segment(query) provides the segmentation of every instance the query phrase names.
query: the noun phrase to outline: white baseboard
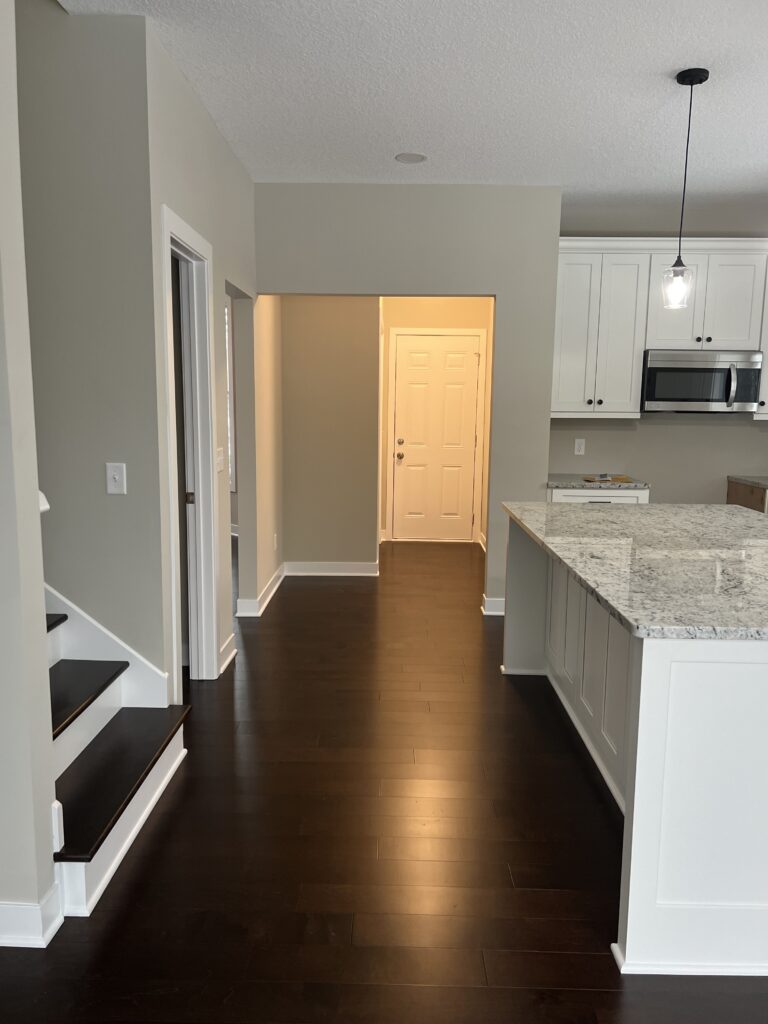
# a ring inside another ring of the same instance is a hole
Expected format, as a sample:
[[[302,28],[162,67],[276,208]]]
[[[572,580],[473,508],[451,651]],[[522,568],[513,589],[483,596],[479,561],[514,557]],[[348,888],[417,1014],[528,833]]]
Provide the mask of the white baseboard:
[[[619,944],[612,943],[610,948],[621,973],[637,975],[714,976],[768,976],[768,965],[764,963],[720,964],[716,963],[706,964],[638,962],[627,961]]]
[[[374,562],[286,562],[284,566],[284,572],[286,576],[379,576],[379,566],[377,561]]]
[[[232,632],[225,642],[220,646],[219,665],[219,674],[223,673],[228,666],[236,656],[237,652],[235,644],[235,636]]]
[[[167,707],[169,703],[169,684],[168,675],[129,646],[68,599],[46,584],[45,589],[46,612],[64,612],[69,619],[55,630],[58,657],[129,661],[129,667],[120,677],[122,707]]]
[[[238,599],[236,613],[237,618],[257,617],[261,616],[277,591],[284,577],[284,566],[280,564],[257,598]]]
[[[518,675],[537,676],[549,678],[546,669],[514,666],[507,666],[503,664],[500,667],[501,674],[511,676]]]
[[[9,903],[0,902],[0,947],[14,947],[41,948],[47,946],[63,922],[62,897],[57,880],[39,903]]]
[[[239,528],[238,524],[231,524],[230,528],[230,532],[231,536],[238,537],[239,535]]]
[[[484,552],[487,552],[487,538],[484,533],[480,532],[479,536],[478,541]]]
[[[494,615],[504,615],[505,603],[505,598],[495,598],[489,597],[483,594],[482,609],[482,613],[489,616]]]
[[[384,528],[380,530],[380,543],[388,540],[388,531]]]
[[[183,727],[181,725],[93,858],[90,862],[60,862],[56,864],[57,875],[63,896],[63,911],[66,916],[89,916],[155,805],[186,755],[183,737]]]

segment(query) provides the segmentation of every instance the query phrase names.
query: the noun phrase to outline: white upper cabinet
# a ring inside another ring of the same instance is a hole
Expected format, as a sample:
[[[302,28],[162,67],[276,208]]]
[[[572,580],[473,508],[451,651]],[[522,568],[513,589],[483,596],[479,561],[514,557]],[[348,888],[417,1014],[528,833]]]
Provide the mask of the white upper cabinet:
[[[674,254],[654,253],[651,260],[650,289],[646,349],[720,349],[759,350],[766,271],[766,254],[732,253],[720,254],[684,253],[684,263],[694,272],[694,283],[688,307],[680,310],[668,310],[663,307],[661,284],[663,272],[673,262]]]
[[[588,253],[569,253],[560,255],[559,262],[554,354],[552,412],[559,414],[580,414],[594,408],[602,256]]]
[[[650,255],[646,253],[603,254],[595,390],[595,410],[597,414],[638,414],[640,409],[649,279]]]
[[[664,253],[653,253],[651,258],[646,347],[650,349],[696,349],[702,347],[704,334],[704,317],[708,258],[706,254],[685,253],[684,263],[693,271],[694,278],[690,300],[687,308],[675,310],[665,309],[663,304],[662,281],[664,272],[674,261],[676,254]]]
[[[639,416],[645,336],[650,258],[648,253],[565,253],[560,256],[559,268],[553,376],[552,415],[556,417],[622,417]]]
[[[735,254],[709,256],[704,323],[704,346],[718,349],[756,350],[760,348],[761,325],[766,273],[766,255]]]

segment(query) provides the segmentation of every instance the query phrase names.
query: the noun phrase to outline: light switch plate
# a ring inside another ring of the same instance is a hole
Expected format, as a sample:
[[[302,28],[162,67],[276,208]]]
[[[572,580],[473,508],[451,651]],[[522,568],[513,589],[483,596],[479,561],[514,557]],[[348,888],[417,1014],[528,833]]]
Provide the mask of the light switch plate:
[[[225,451],[223,447],[219,447],[217,450],[217,472],[223,472],[225,467]]]
[[[127,493],[126,463],[106,463],[106,488],[108,494],[125,495]]]
[[[586,444],[585,439],[581,438],[576,438],[574,446],[574,454],[578,456],[584,456],[586,448]]]

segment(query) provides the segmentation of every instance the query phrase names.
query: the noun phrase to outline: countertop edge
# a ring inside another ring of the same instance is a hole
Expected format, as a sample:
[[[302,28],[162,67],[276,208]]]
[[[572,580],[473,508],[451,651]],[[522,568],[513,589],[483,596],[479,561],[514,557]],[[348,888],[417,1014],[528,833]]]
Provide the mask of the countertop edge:
[[[541,537],[530,529],[514,512],[506,501],[502,505],[510,521],[515,523],[531,540],[564,568],[610,615],[624,626],[631,635],[642,639],[655,640],[754,640],[763,642],[768,641],[768,630],[759,628],[743,627],[649,626],[633,622],[610,602],[593,584],[589,582]]]

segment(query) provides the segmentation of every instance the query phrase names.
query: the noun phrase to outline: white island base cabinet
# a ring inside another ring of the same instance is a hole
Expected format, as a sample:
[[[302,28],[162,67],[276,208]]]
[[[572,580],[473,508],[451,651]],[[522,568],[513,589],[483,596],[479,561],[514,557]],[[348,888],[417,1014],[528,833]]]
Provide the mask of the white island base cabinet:
[[[768,647],[766,641],[647,638],[631,634],[559,560],[549,555],[511,521],[507,585],[503,671],[510,675],[528,671],[547,676],[625,816],[618,940],[610,947],[623,973],[642,974],[768,975]]]

